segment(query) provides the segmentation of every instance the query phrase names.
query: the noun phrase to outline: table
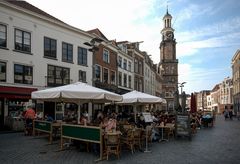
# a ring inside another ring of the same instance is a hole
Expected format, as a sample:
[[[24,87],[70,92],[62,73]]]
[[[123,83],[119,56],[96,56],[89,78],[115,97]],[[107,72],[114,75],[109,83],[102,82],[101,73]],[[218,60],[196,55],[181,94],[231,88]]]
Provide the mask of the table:
[[[105,132],[105,134],[110,135],[121,135],[122,134],[121,131],[112,131],[114,132],[108,131],[110,132]]]
[[[159,142],[164,141],[168,141],[168,139],[164,138],[164,129],[169,129],[170,131],[170,127],[169,126],[165,126],[159,125],[160,126],[156,126],[156,128],[161,129],[161,140],[160,138]]]

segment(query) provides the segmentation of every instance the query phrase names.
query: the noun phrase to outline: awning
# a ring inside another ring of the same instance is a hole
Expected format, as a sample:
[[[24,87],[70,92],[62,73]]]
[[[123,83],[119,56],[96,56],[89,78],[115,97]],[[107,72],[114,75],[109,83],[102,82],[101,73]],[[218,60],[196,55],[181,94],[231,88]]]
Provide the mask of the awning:
[[[0,86],[0,98],[17,99],[31,99],[31,94],[32,92],[37,90],[37,88],[33,88],[17,87],[12,87],[4,86]]]

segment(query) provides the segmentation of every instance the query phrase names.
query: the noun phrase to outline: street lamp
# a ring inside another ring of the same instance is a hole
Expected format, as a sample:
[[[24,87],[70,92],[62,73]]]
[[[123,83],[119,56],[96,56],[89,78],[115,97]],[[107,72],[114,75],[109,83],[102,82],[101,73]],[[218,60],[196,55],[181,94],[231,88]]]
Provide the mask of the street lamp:
[[[96,38],[91,39],[90,42],[84,42],[83,44],[88,46],[92,48],[87,49],[89,50],[88,51],[92,52],[92,78],[93,76],[92,81],[92,86],[95,86],[95,60],[96,62],[95,54],[96,56],[95,52],[99,50],[99,49],[98,45],[99,46],[103,40],[99,38],[96,37]]]
[[[181,88],[181,104],[180,102],[181,106],[181,112],[184,113],[185,112],[185,108],[186,104],[185,106],[186,102],[186,96],[184,91],[183,93],[183,88],[185,83],[186,85],[186,82],[181,82],[183,83],[178,83],[180,88]]]
[[[181,88],[181,95],[182,95],[184,84],[186,84],[186,82],[181,82],[183,83],[178,83],[180,88]]]

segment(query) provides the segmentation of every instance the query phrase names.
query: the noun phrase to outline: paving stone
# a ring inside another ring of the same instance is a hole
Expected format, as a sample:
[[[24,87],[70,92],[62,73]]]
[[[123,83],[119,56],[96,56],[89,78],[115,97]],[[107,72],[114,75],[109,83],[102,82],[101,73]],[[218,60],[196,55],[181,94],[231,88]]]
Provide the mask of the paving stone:
[[[126,163],[139,164],[173,164],[201,164],[205,163],[210,164],[217,164],[221,163],[232,164],[240,163],[240,157],[239,153],[240,149],[240,121],[236,120],[224,120],[223,116],[217,116],[214,127],[210,128],[203,128],[197,131],[190,142],[187,138],[172,139],[167,142],[153,142],[150,146],[151,153],[144,153],[140,151],[137,151],[133,154],[126,150],[122,151],[119,161],[115,156],[111,156],[109,160],[99,162],[99,164],[106,163],[122,164]],[[32,136],[26,136],[22,133],[9,133],[5,134],[0,134],[0,163],[6,164],[10,163],[17,164],[36,163],[53,164],[78,163],[87,164],[96,163],[93,161],[99,158],[99,156],[93,153],[83,152],[73,147],[68,150],[62,151],[58,151],[60,147],[59,141],[54,141],[54,144],[48,144],[47,136],[34,137]]]

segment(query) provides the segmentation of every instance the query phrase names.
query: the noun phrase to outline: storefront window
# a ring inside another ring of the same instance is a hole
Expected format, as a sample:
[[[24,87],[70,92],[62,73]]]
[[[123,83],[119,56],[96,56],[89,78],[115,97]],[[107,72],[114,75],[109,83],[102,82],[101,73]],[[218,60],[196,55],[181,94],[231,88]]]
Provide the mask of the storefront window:
[[[12,100],[8,101],[8,116],[13,117],[18,117],[22,116],[23,111],[26,110],[27,106],[26,108],[27,104],[27,99],[26,101],[22,100]]]

